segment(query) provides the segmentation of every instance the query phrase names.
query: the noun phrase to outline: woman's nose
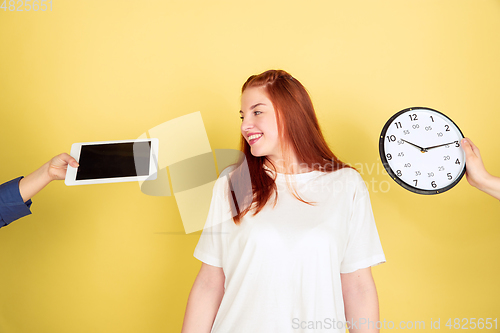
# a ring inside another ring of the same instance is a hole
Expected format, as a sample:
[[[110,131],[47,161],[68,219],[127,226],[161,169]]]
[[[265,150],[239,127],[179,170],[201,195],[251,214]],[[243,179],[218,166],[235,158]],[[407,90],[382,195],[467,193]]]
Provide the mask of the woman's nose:
[[[244,118],[242,122],[241,128],[244,133],[253,127],[253,122],[249,121],[251,120],[247,118]]]

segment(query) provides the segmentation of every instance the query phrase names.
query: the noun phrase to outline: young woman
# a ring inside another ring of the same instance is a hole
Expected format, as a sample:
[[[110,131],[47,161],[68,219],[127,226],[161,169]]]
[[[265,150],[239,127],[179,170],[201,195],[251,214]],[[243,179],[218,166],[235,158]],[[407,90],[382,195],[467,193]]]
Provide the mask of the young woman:
[[[244,156],[228,174],[219,177],[214,187],[212,202],[206,225],[193,255],[203,262],[189,297],[182,333],[201,332],[228,333],[345,332],[346,320],[351,324],[351,332],[378,332],[378,299],[370,267],[385,261],[374,220],[367,189],[359,174],[336,158],[324,140],[309,96],[302,84],[285,71],[272,70],[250,77],[243,86],[241,101],[241,146]]]

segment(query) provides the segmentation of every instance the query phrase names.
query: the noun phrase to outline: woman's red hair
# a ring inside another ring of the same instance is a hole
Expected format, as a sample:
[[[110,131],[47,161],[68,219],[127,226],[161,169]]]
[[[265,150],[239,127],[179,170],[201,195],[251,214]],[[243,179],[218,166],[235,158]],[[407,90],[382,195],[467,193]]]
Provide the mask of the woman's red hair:
[[[333,153],[326,142],[321,131],[310,96],[304,86],[284,70],[269,70],[258,75],[250,76],[242,87],[242,94],[247,88],[258,87],[263,87],[275,110],[280,140],[280,145],[285,161],[289,161],[293,151],[300,166],[306,166],[311,170],[330,172],[349,166],[339,160]],[[229,200],[233,203],[232,208],[233,221],[238,225],[241,221],[242,217],[252,209],[254,209],[253,215],[259,213],[274,194],[276,204],[277,188],[274,180],[264,168],[265,161],[274,168],[273,163],[264,156],[252,156],[249,144],[241,135],[241,150],[244,154],[237,163],[235,170],[229,175],[230,196]],[[308,203],[296,195],[299,201]],[[251,187],[248,180],[248,174],[250,175]]]

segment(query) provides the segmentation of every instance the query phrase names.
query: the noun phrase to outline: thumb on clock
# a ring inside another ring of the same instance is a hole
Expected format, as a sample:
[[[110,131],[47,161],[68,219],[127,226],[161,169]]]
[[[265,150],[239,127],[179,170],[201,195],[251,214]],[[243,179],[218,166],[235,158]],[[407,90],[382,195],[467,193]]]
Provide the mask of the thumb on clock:
[[[474,145],[474,143],[468,138],[463,138],[461,142],[463,148],[466,155],[466,159],[475,158],[481,158],[480,152],[478,147]]]
[[[489,173],[486,170],[483,163],[478,147],[468,138],[464,138],[461,142],[464,151],[466,156],[466,176],[469,183],[473,186],[481,190],[488,182]]]

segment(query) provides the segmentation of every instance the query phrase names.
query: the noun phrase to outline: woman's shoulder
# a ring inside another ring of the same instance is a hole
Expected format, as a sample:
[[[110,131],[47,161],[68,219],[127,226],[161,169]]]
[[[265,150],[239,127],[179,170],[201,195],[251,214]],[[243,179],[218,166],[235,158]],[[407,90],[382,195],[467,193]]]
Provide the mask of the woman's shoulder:
[[[219,176],[214,185],[214,191],[220,192],[224,191],[228,188],[229,184],[229,181],[236,171],[241,173],[242,170],[241,166],[239,167],[233,164],[225,168],[221,171]],[[250,177],[247,171],[248,177],[247,176],[249,182]],[[245,171],[244,168],[243,171]]]
[[[357,170],[351,167],[345,167],[331,172],[325,172],[324,174],[331,178],[336,180],[355,181],[362,181],[362,177],[361,176]]]
[[[322,185],[337,189],[342,189],[342,192],[346,193],[350,193],[353,195],[359,191],[365,192],[366,188],[366,184],[360,174],[356,169],[349,167],[345,167],[331,172],[324,172],[322,176],[317,179],[322,183]]]
[[[221,173],[218,178],[215,182],[214,187],[214,192],[221,192],[226,188],[228,187],[229,179],[229,174],[225,174]]]

